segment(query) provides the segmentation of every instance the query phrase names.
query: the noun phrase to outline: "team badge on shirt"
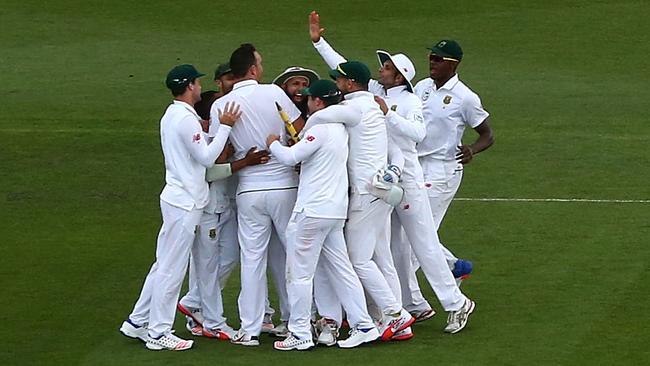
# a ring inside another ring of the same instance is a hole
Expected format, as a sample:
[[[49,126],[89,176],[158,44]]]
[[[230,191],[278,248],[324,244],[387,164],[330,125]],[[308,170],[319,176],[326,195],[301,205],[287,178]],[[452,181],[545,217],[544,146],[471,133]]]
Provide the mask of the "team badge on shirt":
[[[192,142],[199,142],[201,138],[201,134],[200,133],[196,133],[198,134],[193,135]]]
[[[449,104],[451,102],[452,98],[452,96],[448,95],[444,97],[443,102],[445,104]]]
[[[308,139],[306,140],[310,142],[315,140],[315,137],[313,135],[309,135],[305,138]]]
[[[217,235],[216,232],[216,228],[215,230],[214,228],[209,230],[209,238],[213,240],[215,239]]]

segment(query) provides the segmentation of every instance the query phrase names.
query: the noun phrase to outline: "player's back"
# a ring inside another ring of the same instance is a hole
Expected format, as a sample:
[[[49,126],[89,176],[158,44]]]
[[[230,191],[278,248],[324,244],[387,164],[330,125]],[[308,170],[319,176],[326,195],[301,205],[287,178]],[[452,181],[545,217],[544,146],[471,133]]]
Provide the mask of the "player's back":
[[[265,149],[267,136],[271,134],[279,135],[284,138],[284,124],[277,110],[275,103],[279,103],[289,116],[292,121],[300,117],[300,112],[282,90],[275,85],[259,84],[253,80],[246,80],[235,84],[231,92],[215,102],[210,113],[214,125],[218,119],[217,109],[224,110],[226,103],[233,102],[239,105],[242,113],[240,120],[234,125],[230,135],[230,140],[235,149],[235,159],[241,159],[253,146],[260,150]],[[272,155],[268,163],[245,168],[239,172],[239,192],[254,189],[280,188],[293,187],[297,186],[297,175],[292,168],[281,165]]]
[[[348,128],[349,138],[349,151],[348,166],[350,185],[355,190],[363,194],[368,193],[368,186],[371,182],[372,178],[378,170],[384,168],[387,162],[387,149],[388,139],[385,118],[378,105],[375,101],[372,93],[363,91],[346,94],[346,103],[360,109],[362,114],[361,122],[356,126]]]
[[[305,132],[303,139],[308,143],[313,143],[320,139],[320,147],[306,160],[301,163],[300,183],[294,212],[300,212],[304,210],[307,216],[315,217],[336,218],[347,218],[348,194],[348,175],[346,164],[348,157],[348,134],[344,125],[340,123],[327,123],[314,126]]]

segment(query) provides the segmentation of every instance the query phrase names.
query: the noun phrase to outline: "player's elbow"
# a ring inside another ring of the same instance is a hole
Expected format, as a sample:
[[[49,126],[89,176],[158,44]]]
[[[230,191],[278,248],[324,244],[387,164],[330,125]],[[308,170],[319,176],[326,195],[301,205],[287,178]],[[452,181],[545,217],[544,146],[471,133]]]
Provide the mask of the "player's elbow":
[[[421,143],[424,139],[426,136],[426,131],[423,127],[423,129],[418,129],[415,134],[415,139],[414,139],[416,143]]]

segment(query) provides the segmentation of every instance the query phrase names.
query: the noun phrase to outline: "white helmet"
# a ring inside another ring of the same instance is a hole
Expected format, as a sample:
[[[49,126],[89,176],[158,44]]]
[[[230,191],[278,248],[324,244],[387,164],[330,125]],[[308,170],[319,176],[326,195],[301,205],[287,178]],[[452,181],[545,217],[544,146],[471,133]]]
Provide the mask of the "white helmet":
[[[415,76],[416,72],[415,67],[409,58],[405,55],[401,53],[393,55],[391,55],[387,52],[382,50],[378,50],[376,51],[379,61],[381,67],[386,60],[390,60],[401,75],[406,79],[407,83],[407,88],[409,92],[413,92],[413,86],[411,81]]]

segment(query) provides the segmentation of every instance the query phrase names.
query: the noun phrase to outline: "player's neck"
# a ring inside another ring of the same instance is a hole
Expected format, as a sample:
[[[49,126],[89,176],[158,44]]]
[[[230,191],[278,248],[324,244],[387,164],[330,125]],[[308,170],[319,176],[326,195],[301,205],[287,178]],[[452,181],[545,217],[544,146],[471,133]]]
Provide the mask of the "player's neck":
[[[447,83],[455,74],[454,72],[453,74],[442,77],[435,79],[433,79],[437,89],[441,87]]]
[[[187,93],[176,97],[175,96],[175,100],[183,102],[188,104],[191,106],[193,106],[194,102],[191,94]]]

